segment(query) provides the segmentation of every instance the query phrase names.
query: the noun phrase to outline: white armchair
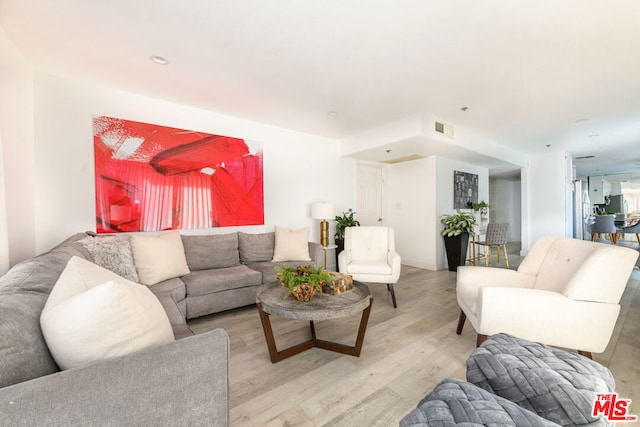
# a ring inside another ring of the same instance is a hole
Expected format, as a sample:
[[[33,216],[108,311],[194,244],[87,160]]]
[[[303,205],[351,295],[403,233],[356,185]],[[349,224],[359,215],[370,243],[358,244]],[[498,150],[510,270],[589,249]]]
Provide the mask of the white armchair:
[[[339,271],[352,276],[354,280],[371,283],[386,283],[392,298],[393,306],[397,308],[396,299],[393,285],[398,281],[401,269],[401,257],[395,250],[394,230],[388,227],[372,226],[363,226],[359,227],[349,227],[345,229],[344,249],[338,256]]]
[[[477,340],[478,345],[491,335],[501,332],[549,345],[578,350],[582,354],[590,358],[592,352],[599,353],[604,351],[610,339],[620,311],[620,300],[639,253],[632,249],[568,238],[543,237],[536,242],[520,265],[517,271],[499,268],[468,266],[460,267],[457,272],[457,299],[461,312],[456,333],[461,334],[466,318],[470,321],[478,335]]]

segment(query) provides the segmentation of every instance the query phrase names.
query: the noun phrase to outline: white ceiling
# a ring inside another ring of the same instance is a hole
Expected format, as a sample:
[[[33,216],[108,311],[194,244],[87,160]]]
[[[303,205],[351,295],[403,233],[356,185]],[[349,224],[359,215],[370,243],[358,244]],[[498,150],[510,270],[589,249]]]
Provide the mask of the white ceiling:
[[[0,0],[0,25],[37,70],[82,79],[256,121],[338,139],[345,138],[416,113],[434,116],[501,144],[532,153],[563,149],[576,156],[595,155],[593,161],[575,161],[581,171],[589,174],[640,171],[640,2],[636,0],[397,0],[185,0]],[[156,65],[149,60],[150,55],[160,55],[170,60],[170,65]]]

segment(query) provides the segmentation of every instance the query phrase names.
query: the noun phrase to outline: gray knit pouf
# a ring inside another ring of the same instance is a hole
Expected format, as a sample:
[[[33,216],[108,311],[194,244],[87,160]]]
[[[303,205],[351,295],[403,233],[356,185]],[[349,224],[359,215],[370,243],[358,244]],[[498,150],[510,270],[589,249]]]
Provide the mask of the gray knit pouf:
[[[441,382],[418,404],[417,408],[405,416],[400,422],[400,427],[419,426],[432,426],[436,427],[459,426],[471,427],[476,426],[557,426],[557,425],[505,399],[490,393],[467,382],[456,379],[447,378]]]
[[[549,420],[561,425],[602,426],[613,424],[601,416],[595,418],[591,416],[592,407],[596,393],[609,393],[615,391],[615,382],[610,370],[594,361],[574,353],[532,342],[505,334],[498,334],[491,337],[472,353],[467,362],[467,380],[481,388],[515,403]]]

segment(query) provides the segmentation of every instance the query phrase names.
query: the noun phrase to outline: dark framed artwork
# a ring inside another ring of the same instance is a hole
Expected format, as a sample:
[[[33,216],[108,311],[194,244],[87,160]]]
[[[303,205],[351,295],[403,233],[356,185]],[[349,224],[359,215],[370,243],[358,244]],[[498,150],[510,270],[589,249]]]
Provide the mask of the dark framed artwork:
[[[242,139],[97,115],[93,120],[96,200],[96,232],[103,233],[149,231],[255,225],[264,225],[263,165],[262,144]]]
[[[454,209],[464,209],[471,208],[471,204],[478,202],[478,175],[476,174],[468,173],[460,171],[454,171]]]

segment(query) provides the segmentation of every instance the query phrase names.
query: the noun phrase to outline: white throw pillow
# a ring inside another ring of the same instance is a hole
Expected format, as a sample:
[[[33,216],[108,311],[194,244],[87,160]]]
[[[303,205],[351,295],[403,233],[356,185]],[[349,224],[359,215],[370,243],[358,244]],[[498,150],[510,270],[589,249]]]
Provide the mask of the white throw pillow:
[[[40,320],[43,335],[50,351],[60,369],[68,369],[106,358],[128,354],[149,347],[164,344],[174,341],[173,331],[166,313],[159,301],[148,288],[120,277],[114,273],[74,255],[70,260],[53,288],[42,312]]]
[[[171,231],[158,236],[138,235],[130,235],[130,241],[134,259],[140,283],[150,286],[171,278],[183,276],[190,273],[185,254],[182,240],[178,231]]]
[[[309,240],[309,227],[304,228],[297,230],[291,230],[275,226],[275,237],[273,262],[294,261],[311,261],[308,244]]]

